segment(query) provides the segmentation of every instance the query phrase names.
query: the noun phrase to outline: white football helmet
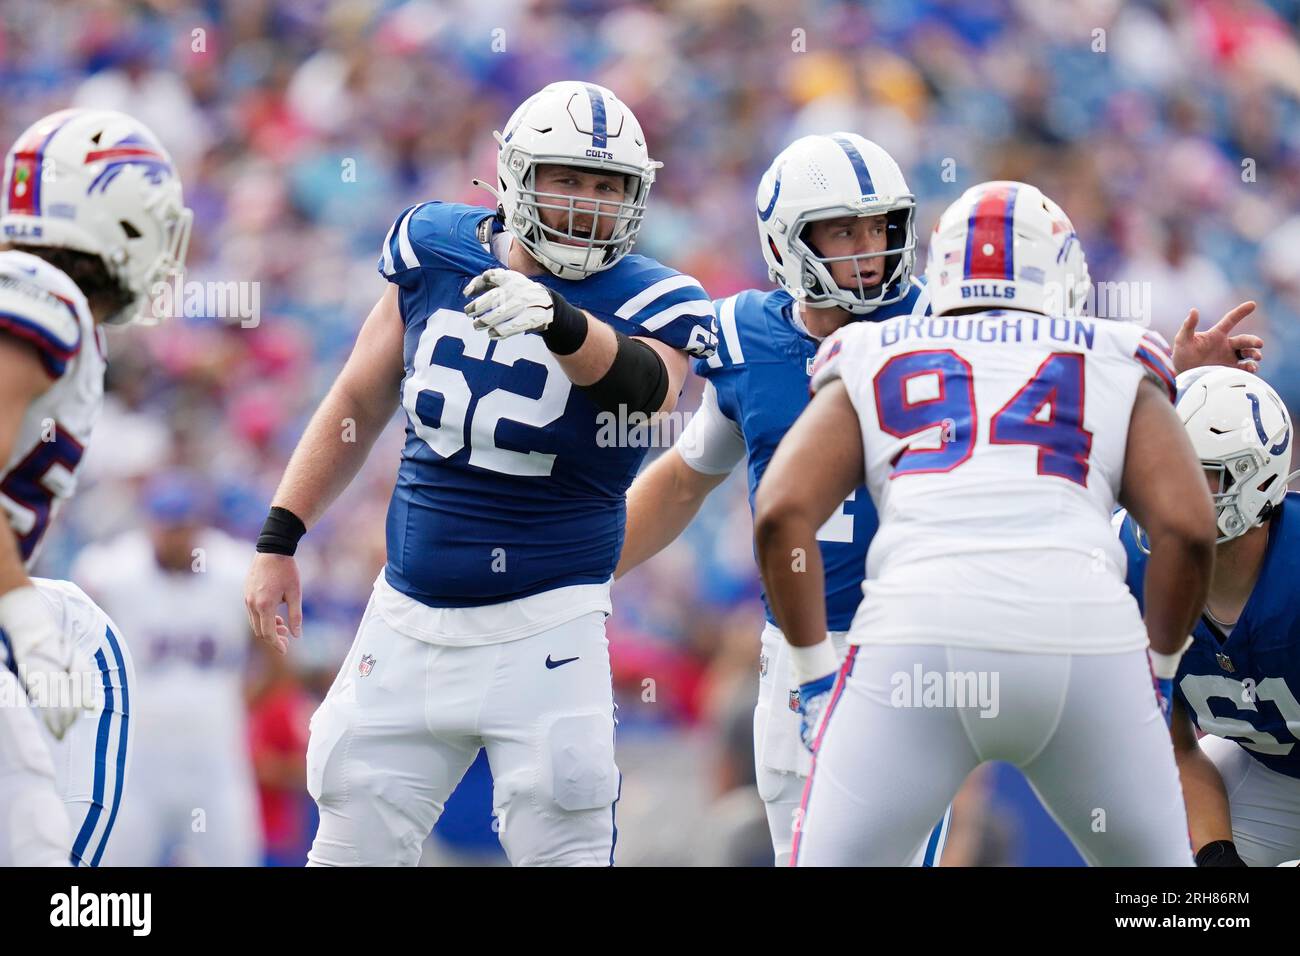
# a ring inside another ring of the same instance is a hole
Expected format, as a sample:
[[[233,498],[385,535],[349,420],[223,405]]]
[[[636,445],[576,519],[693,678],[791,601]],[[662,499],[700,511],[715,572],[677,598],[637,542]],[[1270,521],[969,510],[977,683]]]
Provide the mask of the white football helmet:
[[[1220,542],[1228,541],[1265,522],[1285,497],[1290,480],[1297,476],[1290,473],[1292,422],[1282,399],[1262,378],[1240,369],[1225,367],[1204,367],[1189,370],[1178,376],[1176,408],[1211,482]]]
[[[1058,205],[1031,184],[996,180],[971,187],[943,213],[930,238],[926,274],[933,315],[945,314],[959,308],[1014,309],[1066,317],[1084,315],[1091,285],[1084,253],[1070,219]]]
[[[574,280],[609,268],[630,251],[641,226],[656,169],[663,164],[650,160],[641,127],[629,108],[605,87],[578,81],[560,81],[547,86],[524,102],[513,114],[503,132],[493,132],[499,144],[497,167],[499,190],[494,189],[508,229],[539,262],[559,278]],[[626,176],[628,187],[623,201],[583,200],[562,194],[538,192],[534,182],[539,164],[555,164]],[[567,214],[567,227],[559,230],[543,224],[541,210],[558,210]],[[574,216],[585,212],[596,217],[590,236],[574,229]],[[609,239],[597,239],[601,217],[615,219]]]
[[[135,297],[129,305],[104,321],[119,325],[149,313],[146,304],[154,286],[183,269],[193,214],[183,203],[181,183],[168,153],[144,124],[122,113],[107,110],[69,109],[43,117],[21,134],[6,156],[0,215],[0,232],[6,242],[20,245],[64,248],[99,256],[113,278]]]
[[[915,200],[896,161],[881,147],[857,134],[838,132],[827,135],[809,135],[796,140],[778,155],[760,181],[756,196],[757,227],[770,278],[807,306],[815,308],[841,307],[854,314],[866,314],[908,295],[915,258]],[[849,216],[863,217],[887,216],[889,248],[879,253],[826,258],[808,244],[803,233],[810,222]],[[859,279],[855,288],[841,288],[833,279],[830,267],[833,262],[877,258],[885,258],[884,282],[869,288]]]

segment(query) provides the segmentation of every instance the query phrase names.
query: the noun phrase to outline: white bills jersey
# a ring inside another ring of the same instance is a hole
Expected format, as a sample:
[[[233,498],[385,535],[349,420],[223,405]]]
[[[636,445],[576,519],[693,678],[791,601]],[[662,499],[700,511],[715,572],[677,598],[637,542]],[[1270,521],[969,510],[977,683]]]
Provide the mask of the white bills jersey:
[[[186,742],[201,738],[209,754],[241,755],[245,752],[243,682],[250,646],[249,622],[242,601],[243,580],[253,554],[252,547],[210,528],[197,535],[193,569],[169,572],[158,564],[148,533],[132,530],[108,542],[86,548],[74,564],[70,575],[116,619],[130,636],[141,686],[137,694],[142,750],[145,740],[175,741],[178,749],[188,753]]]
[[[0,472],[0,504],[16,535],[23,560],[29,567],[56,509],[74,493],[76,471],[103,404],[103,382],[106,365],[104,341],[82,293],[66,274],[39,258],[19,251],[0,252],[0,333],[33,345],[54,383],[28,407],[8,461]]]
[[[247,658],[251,650],[249,624],[242,602],[243,580],[253,554],[251,546],[210,528],[197,535],[192,566],[173,572],[159,566],[149,535],[137,530],[83,551],[71,575],[109,610],[130,635],[139,679],[132,695],[135,732],[132,775],[126,790],[116,836],[103,861],[109,866],[157,866],[168,862],[215,866],[251,866],[259,863],[261,840],[254,776],[248,744],[244,687]],[[194,827],[196,808],[202,808],[204,827]]]
[[[1140,379],[1150,377],[1173,397],[1174,373],[1168,346],[1159,335],[1135,325],[1091,318],[1065,318],[999,310],[963,316],[903,316],[880,323],[854,323],[827,340],[819,353],[812,380],[813,391],[841,378],[861,421],[867,486],[880,514],[880,526],[868,553],[863,602],[854,621],[849,643],[924,643],[1043,653],[1113,653],[1145,646],[1147,640],[1140,613],[1124,582],[1126,558],[1109,524],[1122,478],[1130,417]]]

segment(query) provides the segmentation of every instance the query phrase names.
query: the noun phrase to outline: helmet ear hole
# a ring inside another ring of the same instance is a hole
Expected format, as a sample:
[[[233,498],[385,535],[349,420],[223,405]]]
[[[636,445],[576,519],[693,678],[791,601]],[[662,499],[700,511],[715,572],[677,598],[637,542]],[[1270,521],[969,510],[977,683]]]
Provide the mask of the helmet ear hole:
[[[141,237],[142,233],[131,223],[125,220],[120,220],[119,224],[122,228],[128,239],[136,239]]]

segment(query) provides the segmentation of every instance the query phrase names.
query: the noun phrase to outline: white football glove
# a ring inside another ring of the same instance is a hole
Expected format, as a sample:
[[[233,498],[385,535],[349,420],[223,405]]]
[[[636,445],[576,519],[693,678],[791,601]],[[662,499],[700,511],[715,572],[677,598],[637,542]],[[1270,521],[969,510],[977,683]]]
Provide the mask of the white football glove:
[[[8,638],[20,679],[31,703],[56,739],[61,739],[82,713],[97,706],[99,690],[94,669],[82,656],[75,654],[72,643],[55,622],[36,588],[26,584],[0,596],[0,626]]]
[[[471,318],[476,329],[486,329],[492,338],[506,338],[522,332],[546,329],[551,324],[554,314],[551,293],[546,287],[516,271],[495,268],[487,270],[472,280],[463,290],[463,294],[473,299],[464,307],[465,314]]]

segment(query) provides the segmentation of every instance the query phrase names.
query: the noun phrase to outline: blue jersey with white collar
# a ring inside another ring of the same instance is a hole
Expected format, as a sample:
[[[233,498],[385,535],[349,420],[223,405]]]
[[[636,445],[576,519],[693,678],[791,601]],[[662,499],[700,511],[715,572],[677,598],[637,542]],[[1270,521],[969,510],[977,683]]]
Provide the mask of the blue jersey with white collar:
[[[813,360],[821,343],[794,324],[792,296],[782,288],[772,291],[749,290],[713,303],[718,316],[719,346],[714,356],[695,362],[695,372],[710,381],[717,391],[719,409],[739,427],[747,448],[749,497],[752,510],[755,492],[778,444],[810,401],[809,382]],[[828,629],[835,631],[847,631],[861,598],[867,551],[878,524],[877,513],[865,487],[858,488],[818,532],[825,577]],[[914,285],[904,299],[866,315],[866,321],[882,321],[899,315],[928,314],[929,295]],[[768,621],[775,623],[766,593],[763,598]]]
[[[1175,692],[1201,731],[1234,740],[1265,766],[1288,776],[1300,778],[1300,648],[1300,594],[1295,587],[1300,578],[1300,494],[1290,492],[1270,522],[1269,538],[1260,574],[1236,624],[1226,638],[1218,626],[1203,613],[1196,626],[1193,641],[1181,661],[1175,683]],[[1128,555],[1128,584],[1141,606],[1147,556],[1136,545],[1131,521],[1125,521],[1120,535]]]
[[[490,251],[490,239],[503,228],[493,211],[480,207],[429,202],[406,209],[387,234],[379,272],[398,287],[404,333],[404,373],[400,396],[407,415],[406,440],[387,520],[387,581],[401,593],[432,607],[470,607],[496,604],[567,586],[605,582],[612,576],[625,533],[625,494],[646,452],[620,439],[608,418],[569,380],[538,334],[523,333],[498,341],[473,328],[462,291],[471,278],[488,269],[505,267]],[[575,282],[545,274],[534,278],[622,333],[653,338],[697,356],[711,355],[715,344],[711,303],[697,281],[643,256],[627,255],[611,268]]]

